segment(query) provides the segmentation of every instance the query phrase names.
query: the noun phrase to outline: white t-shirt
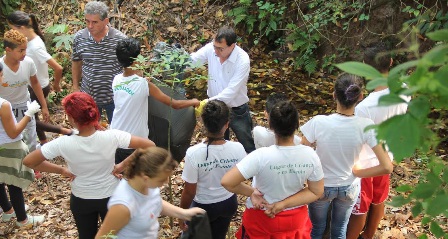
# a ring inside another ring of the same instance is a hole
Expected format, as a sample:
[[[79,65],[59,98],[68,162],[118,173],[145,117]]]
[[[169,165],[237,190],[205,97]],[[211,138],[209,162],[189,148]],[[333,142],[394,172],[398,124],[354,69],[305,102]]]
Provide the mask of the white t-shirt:
[[[36,68],[34,63],[32,59],[26,56],[21,62],[19,68],[17,72],[13,72],[4,62],[4,57],[0,59],[0,63],[2,63],[3,67],[3,72],[4,78],[2,83],[0,86],[0,95],[5,99],[9,101],[12,105],[16,105],[25,103],[30,99],[30,95],[28,91],[28,86],[30,79],[30,77],[36,75]]]
[[[0,116],[0,145],[4,144],[9,143],[15,142],[22,139],[22,134],[19,134],[16,138],[12,139],[8,136],[3,126],[2,118]],[[0,109],[2,106],[2,104],[6,102],[6,103],[10,104],[9,102],[4,99],[0,97]],[[14,121],[14,124],[17,124],[17,121],[15,117],[12,117]],[[11,115],[14,115],[12,111],[11,109]]]
[[[380,91],[372,92],[362,101],[356,106],[355,110],[355,114],[358,116],[371,119],[375,124],[379,124],[388,119],[396,115],[400,115],[406,113],[407,108],[408,104],[404,103],[387,106],[378,106],[378,102],[381,96],[389,94],[389,88]],[[366,145],[364,145],[361,151],[357,164],[362,168],[367,168],[379,165],[379,162],[375,154],[371,148]],[[402,96],[403,99],[408,102],[411,98]],[[394,156],[389,151],[389,155],[392,161]]]
[[[47,159],[53,159],[58,156],[62,156],[67,163],[69,171],[73,173],[76,177],[71,183],[72,193],[77,197],[85,199],[103,199],[111,196],[119,182],[119,179],[115,177],[112,173],[115,163],[115,152],[117,148],[128,148],[132,136],[127,132],[116,130],[107,130],[105,131],[97,131],[93,134],[87,137],[77,135],[67,136],[62,136],[43,145],[41,149],[43,156]]]
[[[194,63],[203,64],[208,62],[208,86],[207,93],[210,101],[215,99],[220,100],[230,107],[235,107],[240,106],[249,101],[247,94],[247,84],[250,68],[250,59],[247,53],[243,49],[236,45],[227,60],[221,63],[219,57],[215,54],[213,42],[210,42],[196,52],[191,54],[191,58]]]
[[[36,66],[37,72],[36,76],[42,88],[43,88],[49,85],[49,79],[48,66],[47,61],[51,59],[51,55],[47,52],[45,44],[39,36],[36,36],[36,37],[27,43],[27,48],[26,55],[30,57],[34,62]]]
[[[260,148],[252,152],[236,165],[239,170],[245,179],[253,178],[252,186],[264,194],[264,198],[270,203],[274,203],[282,200],[302,190],[307,180],[312,181],[319,181],[324,177],[322,167],[318,156],[314,150],[310,147],[302,145],[290,146],[283,146],[271,145],[273,146]],[[247,208],[254,208],[249,197],[246,203]]]
[[[373,131],[371,130],[364,132],[365,127],[374,124],[372,120],[356,116],[348,117],[337,114],[327,115],[319,115],[314,117],[305,124],[300,127],[304,137],[311,143],[316,142],[316,151],[320,158],[325,176],[324,183],[326,187],[337,187],[350,185],[355,181],[355,177],[352,172],[352,168],[358,159],[363,144],[365,143],[371,147],[377,146],[377,142]]]
[[[115,191],[109,200],[108,205],[109,210],[114,205],[118,205],[120,204],[126,206],[130,212],[130,220],[117,234],[117,239],[157,239],[159,226],[158,218],[162,210],[162,201],[159,188],[149,189],[147,196],[133,189],[129,184],[127,180],[123,179],[120,182]]]
[[[189,148],[186,153],[184,167],[182,175],[182,179],[189,183],[197,183],[197,189],[194,201],[198,203],[207,204],[220,202],[229,198],[234,194],[221,187],[221,180],[224,174],[232,168],[239,161],[246,156],[246,153],[243,146],[237,142],[227,141],[222,145],[208,145],[208,158],[206,161],[207,143],[200,143]]]
[[[253,129],[253,133],[254,141],[256,149],[263,147],[268,147],[275,144],[275,133],[271,130],[265,127],[259,126],[255,126]],[[295,145],[299,145],[301,141],[300,137],[296,135],[294,135],[294,143]]]
[[[149,87],[146,79],[135,75],[127,77],[123,77],[123,74],[119,74],[114,77],[112,85],[114,96],[114,100],[115,108],[113,114],[113,119],[111,125],[111,129],[118,129],[143,138],[148,138],[149,131],[148,126],[148,105]]]

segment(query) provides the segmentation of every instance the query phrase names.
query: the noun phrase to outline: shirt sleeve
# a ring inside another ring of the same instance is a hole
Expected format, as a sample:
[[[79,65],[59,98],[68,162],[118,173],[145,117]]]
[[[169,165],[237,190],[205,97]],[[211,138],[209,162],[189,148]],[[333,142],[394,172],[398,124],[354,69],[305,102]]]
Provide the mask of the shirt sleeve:
[[[194,165],[191,154],[187,151],[185,158],[184,168],[182,174],[182,179],[187,182],[190,183],[197,183],[198,181],[198,168]]]
[[[237,162],[236,166],[244,178],[247,179],[252,178],[252,177],[257,175],[259,171],[260,165],[259,161],[258,152],[260,152],[260,150],[259,149],[252,152],[245,157],[238,163]]]
[[[300,127],[300,129],[303,135],[310,143],[314,143],[316,140],[315,127],[316,121],[316,117],[315,117],[311,119],[306,123]]]
[[[59,145],[59,142],[64,139],[62,137],[67,137],[69,136],[61,136],[61,137],[50,141],[41,146],[41,150],[42,154],[47,160],[51,160],[59,156],[62,156]]]
[[[378,142],[376,138],[375,131],[372,129],[369,130],[364,132],[364,142],[372,148],[378,144]],[[364,128],[370,125],[374,125],[374,122],[372,120],[368,119],[367,118],[368,122],[364,127]]]
[[[75,35],[72,46],[72,61],[78,61],[82,60],[82,58],[78,49],[78,46],[79,40],[81,37],[81,31],[75,34]]]
[[[117,140],[118,144],[118,148],[128,148],[130,143],[131,138],[131,134],[127,132],[121,131],[122,130],[110,129],[111,133],[113,133]]]
[[[361,105],[361,102],[359,105],[355,107],[355,115],[361,117],[366,118],[370,118],[370,115],[369,115],[367,110],[366,107]]]
[[[41,64],[46,62],[52,58],[50,54],[47,51],[47,50],[41,47],[37,47],[39,48],[35,49],[35,52],[34,52],[37,59]]]
[[[29,65],[30,63],[30,77],[33,76],[35,76],[37,74],[37,70],[36,66],[34,62],[31,58],[29,58],[30,60]]]
[[[193,63],[193,66],[197,66],[204,65],[208,60],[208,51],[209,53],[210,49],[213,50],[213,43],[208,43],[208,44],[204,46],[197,51],[191,54],[190,55],[191,59]]]

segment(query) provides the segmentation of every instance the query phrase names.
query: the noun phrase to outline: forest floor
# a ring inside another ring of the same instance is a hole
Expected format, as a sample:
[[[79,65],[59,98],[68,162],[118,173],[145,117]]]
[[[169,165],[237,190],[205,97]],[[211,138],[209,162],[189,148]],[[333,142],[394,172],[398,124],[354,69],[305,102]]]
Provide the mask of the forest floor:
[[[149,53],[157,41],[180,42],[189,53],[197,50],[203,43],[209,41],[219,26],[228,23],[225,13],[233,1],[208,1],[204,0],[192,1],[148,1],[126,0],[120,9],[110,16],[112,24],[129,36],[141,39],[144,44],[143,54]],[[329,114],[334,112],[335,104],[332,98],[334,75],[319,72],[308,76],[292,66],[293,59],[269,52],[263,44],[256,46],[249,45],[246,38],[241,44],[251,57],[251,73],[248,87],[253,120],[256,125],[266,125],[263,114],[265,100],[268,95],[274,92],[283,92],[296,103],[300,113],[301,124],[318,114]],[[25,193],[26,203],[30,206],[29,213],[46,215],[44,224],[29,230],[20,230],[14,227],[14,222],[6,223],[0,222],[0,238],[77,238],[77,231],[69,208],[70,188],[69,183],[66,179],[54,174],[42,173],[43,177],[34,181]],[[417,238],[423,235],[434,238],[429,232],[428,225],[421,225],[421,217],[413,217],[410,204],[400,207],[386,206],[386,217],[380,223],[376,238]],[[72,34],[82,27],[82,10],[86,0],[71,1],[70,5],[58,0],[36,1],[34,8],[44,29],[51,25],[64,23],[70,26],[66,34]],[[420,160],[410,157],[396,166],[391,176],[391,197],[400,194],[393,189],[402,184],[415,185],[419,180],[419,172],[426,167]],[[61,84],[67,93],[71,89],[69,52],[62,47],[51,49],[60,57],[59,61],[63,63],[66,81]],[[52,123],[70,127],[60,106],[60,94],[52,94]],[[169,217],[160,217],[160,238],[178,238],[180,233],[177,221],[171,227]],[[183,165],[181,162],[171,179],[174,205],[178,205],[183,187],[181,175]],[[190,97],[205,99],[206,81],[197,81],[187,84],[187,92]],[[231,224],[228,238],[234,238],[233,234],[241,224],[241,214],[244,209],[245,198],[239,197],[240,207]],[[193,145],[203,138],[199,120],[192,141]],[[161,190],[164,198],[168,200],[168,185]],[[54,161],[59,164],[66,164],[62,158]],[[199,73],[206,76],[206,69],[201,69]],[[59,136],[55,134],[48,134],[52,139]],[[445,223],[440,225],[447,225],[446,219],[442,218]],[[442,149],[441,154],[447,153]]]

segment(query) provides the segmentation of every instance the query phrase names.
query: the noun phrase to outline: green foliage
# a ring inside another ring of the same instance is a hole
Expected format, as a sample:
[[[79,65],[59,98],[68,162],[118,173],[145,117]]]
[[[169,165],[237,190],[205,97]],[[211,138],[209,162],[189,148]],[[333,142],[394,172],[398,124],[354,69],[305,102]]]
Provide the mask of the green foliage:
[[[413,18],[407,21],[406,24],[413,26],[415,25],[419,32],[419,34],[426,34],[426,33],[441,29],[448,29],[448,13],[442,8],[437,8],[437,4],[429,8],[425,7],[424,1],[414,1],[413,5],[407,5],[402,2],[403,5],[402,12],[410,14]]]
[[[233,18],[235,25],[244,26],[247,31],[249,37],[253,38],[256,45],[264,38],[280,46],[287,46],[289,51],[297,53],[298,57],[295,60],[294,65],[301,68],[310,74],[322,68],[326,68],[330,73],[334,66],[330,63],[337,57],[333,55],[323,57],[322,62],[316,56],[316,50],[323,38],[328,39],[323,33],[328,27],[337,25],[347,32],[351,21],[358,14],[349,14],[354,12],[357,13],[361,11],[366,4],[359,1],[342,1],[338,0],[332,1],[321,0],[309,1],[306,5],[308,11],[305,15],[298,6],[287,1],[277,1],[261,0],[257,1],[249,0],[239,0],[235,7],[227,12],[227,15]],[[359,17],[360,22],[369,20],[369,15],[363,12]],[[297,16],[297,12],[301,19],[299,22],[291,16]]]
[[[32,3],[34,1],[28,0],[2,0],[0,3],[1,13],[5,16],[9,15],[11,13],[15,10],[19,8],[20,8],[21,5],[26,4]]]
[[[428,118],[431,109],[446,115],[448,108],[448,30],[440,30],[426,35],[434,41],[444,41],[417,59],[394,67],[386,78],[382,76],[371,67],[362,63],[349,62],[337,65],[337,67],[347,72],[365,77],[376,83],[369,86],[387,85],[390,90],[390,94],[380,98],[380,105],[390,105],[404,102],[400,96],[405,95],[413,97],[408,104],[408,112],[403,115],[397,115],[374,127],[377,131],[377,137],[388,145],[393,154],[396,161],[400,162],[403,158],[418,155],[423,158],[427,158],[421,174],[420,181],[414,188],[408,185],[403,185],[396,189],[403,194],[393,198],[391,205],[397,207],[409,203],[414,204],[411,210],[414,217],[420,214],[424,216],[422,224],[429,225],[429,229],[437,238],[448,237],[448,232],[443,230],[439,225],[441,216],[448,217],[448,165],[435,152],[441,141],[447,139],[440,139],[436,131],[438,119]],[[412,73],[406,74],[413,67]]]
[[[227,12],[227,16],[234,17],[234,24],[244,23],[246,26],[249,34],[253,34],[254,32],[255,23],[259,24],[258,25],[256,33],[257,37],[254,41],[255,44],[258,44],[260,39],[265,36],[265,37],[269,37],[270,35],[278,30],[278,27],[283,25],[284,15],[286,8],[281,2],[273,1],[275,2],[265,1],[256,1],[254,5],[252,0],[240,0],[239,2],[240,6],[233,9]]]
[[[57,35],[53,40],[55,44],[55,51],[65,50],[66,51],[70,51],[74,36],[71,34],[67,34],[69,30],[69,25],[65,24],[56,24],[54,25],[49,27],[45,29],[46,32],[51,33]]]

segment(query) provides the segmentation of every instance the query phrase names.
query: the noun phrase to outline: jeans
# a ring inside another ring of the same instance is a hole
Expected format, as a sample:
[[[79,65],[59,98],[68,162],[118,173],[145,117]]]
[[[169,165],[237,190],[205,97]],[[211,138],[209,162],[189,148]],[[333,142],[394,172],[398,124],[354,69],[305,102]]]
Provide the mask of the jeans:
[[[113,116],[113,112],[115,108],[114,102],[112,100],[112,102],[105,104],[97,104],[100,115],[102,115],[103,108],[106,112],[107,118],[109,124],[111,124]]]
[[[354,205],[358,196],[360,189],[359,180],[357,180],[349,186],[333,187],[324,187],[324,193],[321,198],[314,202],[309,204],[309,214],[313,226],[311,234],[311,238],[315,239],[319,239],[323,238],[326,227],[328,209],[331,203],[332,203],[330,230],[331,238],[346,238],[346,233],[348,221]]]
[[[252,130],[253,126],[252,121],[249,110],[248,104],[246,103],[240,106],[231,108],[230,117],[230,127],[235,134],[238,140],[243,146],[246,152],[249,153],[255,150],[254,140],[252,136]],[[228,129],[225,133],[225,139],[229,139],[230,133]]]

